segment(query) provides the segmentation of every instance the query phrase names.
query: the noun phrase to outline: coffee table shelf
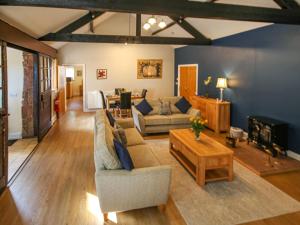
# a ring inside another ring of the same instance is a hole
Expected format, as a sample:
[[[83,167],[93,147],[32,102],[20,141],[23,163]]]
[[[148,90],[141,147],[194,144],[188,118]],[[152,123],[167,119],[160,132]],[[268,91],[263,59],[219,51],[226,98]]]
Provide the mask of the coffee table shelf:
[[[175,130],[170,130],[170,152],[183,166],[196,180],[197,184],[201,186],[205,185],[206,182],[224,180],[233,181],[233,151],[209,137],[204,134],[201,134],[201,140],[197,142],[194,138],[194,135],[190,129],[179,129]]]

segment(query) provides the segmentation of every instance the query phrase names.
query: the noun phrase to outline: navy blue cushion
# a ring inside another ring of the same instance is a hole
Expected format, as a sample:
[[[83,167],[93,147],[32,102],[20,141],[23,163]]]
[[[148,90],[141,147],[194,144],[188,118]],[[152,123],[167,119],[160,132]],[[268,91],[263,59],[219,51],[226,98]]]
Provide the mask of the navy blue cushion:
[[[113,140],[115,149],[122,166],[122,168],[130,171],[131,170],[134,168],[132,160],[130,155],[128,151],[122,144],[122,143],[115,139]]]
[[[115,121],[114,117],[112,116],[111,111],[110,113],[107,109],[106,111],[106,114],[108,118],[109,122],[112,127],[114,127]]]
[[[183,97],[176,103],[175,102],[175,106],[183,113],[186,113],[191,107],[192,105]]]
[[[143,99],[137,106],[136,104],[136,109],[142,113],[144,115],[146,115],[152,111],[153,109],[149,103],[148,103],[146,99]]]

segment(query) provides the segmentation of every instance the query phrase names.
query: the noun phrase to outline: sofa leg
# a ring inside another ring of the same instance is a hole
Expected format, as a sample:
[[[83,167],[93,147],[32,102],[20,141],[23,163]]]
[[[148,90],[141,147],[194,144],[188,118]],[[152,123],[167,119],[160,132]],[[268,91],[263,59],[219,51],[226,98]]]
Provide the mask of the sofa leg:
[[[108,213],[103,213],[104,220],[106,223],[109,219],[108,218]]]
[[[163,212],[167,211],[166,210],[166,204],[162,204],[164,205],[159,205],[158,208]]]

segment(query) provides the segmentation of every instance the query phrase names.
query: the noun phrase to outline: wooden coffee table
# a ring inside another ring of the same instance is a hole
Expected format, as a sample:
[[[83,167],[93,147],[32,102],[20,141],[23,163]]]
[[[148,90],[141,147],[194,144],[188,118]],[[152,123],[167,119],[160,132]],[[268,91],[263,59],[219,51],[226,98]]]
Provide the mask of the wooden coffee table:
[[[233,181],[233,151],[213,139],[202,133],[201,134],[200,141],[196,141],[193,132],[189,129],[177,129],[170,131],[170,152],[190,173],[194,178],[195,176],[196,181],[199,186],[204,186],[206,182],[223,180]]]

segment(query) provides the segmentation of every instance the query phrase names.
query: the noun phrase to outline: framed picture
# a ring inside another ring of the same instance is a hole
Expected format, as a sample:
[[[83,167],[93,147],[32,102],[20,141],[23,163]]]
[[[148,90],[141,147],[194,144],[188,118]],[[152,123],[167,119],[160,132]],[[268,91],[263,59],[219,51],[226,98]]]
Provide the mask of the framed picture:
[[[97,79],[97,80],[106,79],[107,79],[107,69],[97,69],[96,73]]]
[[[82,76],[82,70],[77,70],[77,76],[80,77]]]
[[[139,59],[137,62],[137,79],[158,79],[162,78],[162,72],[163,60],[159,59]]]

